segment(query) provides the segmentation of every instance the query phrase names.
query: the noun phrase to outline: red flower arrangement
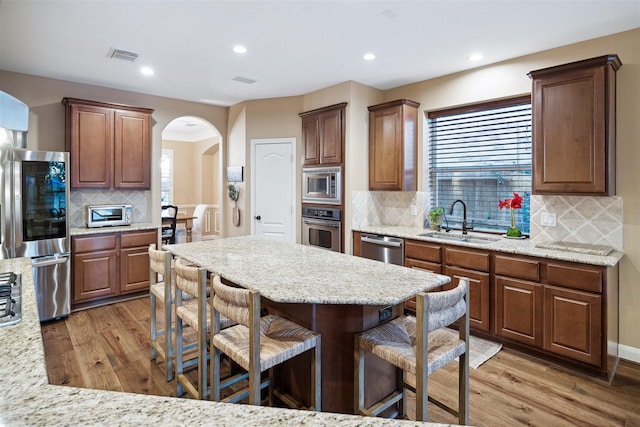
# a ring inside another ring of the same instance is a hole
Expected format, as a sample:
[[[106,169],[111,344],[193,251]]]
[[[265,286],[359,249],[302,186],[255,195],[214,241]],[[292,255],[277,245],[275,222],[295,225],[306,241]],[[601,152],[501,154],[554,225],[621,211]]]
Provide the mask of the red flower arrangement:
[[[499,209],[506,208],[510,208],[511,226],[506,233],[507,237],[514,237],[518,238],[522,236],[521,231],[516,227],[515,223],[515,219],[514,210],[522,208],[522,197],[517,194],[518,193],[513,193],[513,198],[508,198],[504,200],[499,200]]]

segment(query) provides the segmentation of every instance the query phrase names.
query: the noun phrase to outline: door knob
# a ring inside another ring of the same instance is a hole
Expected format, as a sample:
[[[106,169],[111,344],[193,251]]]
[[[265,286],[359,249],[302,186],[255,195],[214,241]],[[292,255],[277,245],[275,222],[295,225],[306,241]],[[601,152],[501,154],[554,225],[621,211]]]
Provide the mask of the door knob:
[[[259,215],[254,217],[256,218],[254,219],[258,220],[261,220],[261,216]]]

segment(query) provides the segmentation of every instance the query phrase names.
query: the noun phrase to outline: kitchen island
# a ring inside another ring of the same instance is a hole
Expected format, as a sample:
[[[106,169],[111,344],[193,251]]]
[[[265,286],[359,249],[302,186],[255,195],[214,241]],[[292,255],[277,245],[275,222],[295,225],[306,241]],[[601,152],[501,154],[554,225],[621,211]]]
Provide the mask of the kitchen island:
[[[436,288],[449,282],[449,277],[423,271],[401,267],[299,244],[275,241],[263,237],[246,236],[240,237],[163,246],[175,256],[183,258],[239,286],[260,292],[264,306],[322,335],[322,411],[349,413],[353,412],[353,349],[354,335],[401,314],[403,302],[420,292]],[[395,385],[395,371],[386,365],[374,366],[378,369],[375,376],[376,386],[368,386],[366,400],[374,401]],[[304,359],[290,368],[295,375],[282,374],[283,378],[300,380],[298,384],[286,384],[291,388],[307,390],[309,363]]]
[[[401,426],[418,425],[414,422],[361,417],[347,415],[230,404],[128,393],[96,390],[54,385],[48,383],[42,339],[29,258],[0,260],[0,272],[11,271],[22,274],[22,320],[16,325],[0,328],[0,342],[4,343],[0,356],[0,375],[2,382],[0,389],[0,426],[118,425],[125,426],[154,425],[263,426],[297,426],[302,425],[325,426]],[[428,424],[436,427],[443,424]]]

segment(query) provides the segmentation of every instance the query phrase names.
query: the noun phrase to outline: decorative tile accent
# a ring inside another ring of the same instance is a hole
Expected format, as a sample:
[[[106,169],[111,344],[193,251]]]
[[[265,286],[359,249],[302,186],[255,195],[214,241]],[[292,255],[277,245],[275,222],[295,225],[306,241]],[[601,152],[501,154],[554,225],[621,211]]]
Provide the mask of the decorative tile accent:
[[[539,196],[531,195],[531,205],[530,238],[532,242],[569,241],[588,244],[607,245],[619,250],[623,249],[623,235],[622,231],[623,217],[623,201],[621,197],[571,196]],[[352,227],[357,229],[366,226],[401,226],[422,228],[430,206],[428,192],[352,192]],[[540,216],[542,212],[556,213],[556,227],[540,227]],[[411,206],[415,202],[418,212],[416,216],[411,215]]]
[[[91,205],[110,204],[132,204],[132,223],[149,223],[150,219],[147,214],[148,200],[151,196],[150,191],[129,191],[77,190],[70,193],[70,227],[85,227],[87,222],[86,211],[87,206]]]
[[[611,246],[618,250],[622,250],[623,246],[623,199],[619,197],[569,196],[539,196],[531,195],[531,241],[536,242],[567,241]],[[540,226],[540,215],[545,212],[556,214],[556,227]]]
[[[419,192],[399,192],[393,191],[385,192],[380,191],[376,192],[352,192],[352,227],[358,227],[372,225],[392,225],[414,227],[423,227],[425,212],[428,210],[426,194]],[[417,215],[411,215],[411,205],[416,204]]]

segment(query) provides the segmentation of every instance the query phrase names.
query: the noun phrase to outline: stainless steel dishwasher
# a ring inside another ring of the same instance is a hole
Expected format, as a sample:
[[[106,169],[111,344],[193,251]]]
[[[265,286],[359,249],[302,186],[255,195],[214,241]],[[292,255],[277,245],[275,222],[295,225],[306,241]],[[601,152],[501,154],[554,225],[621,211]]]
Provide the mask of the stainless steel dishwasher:
[[[361,247],[362,257],[376,260],[391,264],[403,265],[404,257],[404,240],[400,238],[371,234],[367,234],[363,233],[361,236]]]

